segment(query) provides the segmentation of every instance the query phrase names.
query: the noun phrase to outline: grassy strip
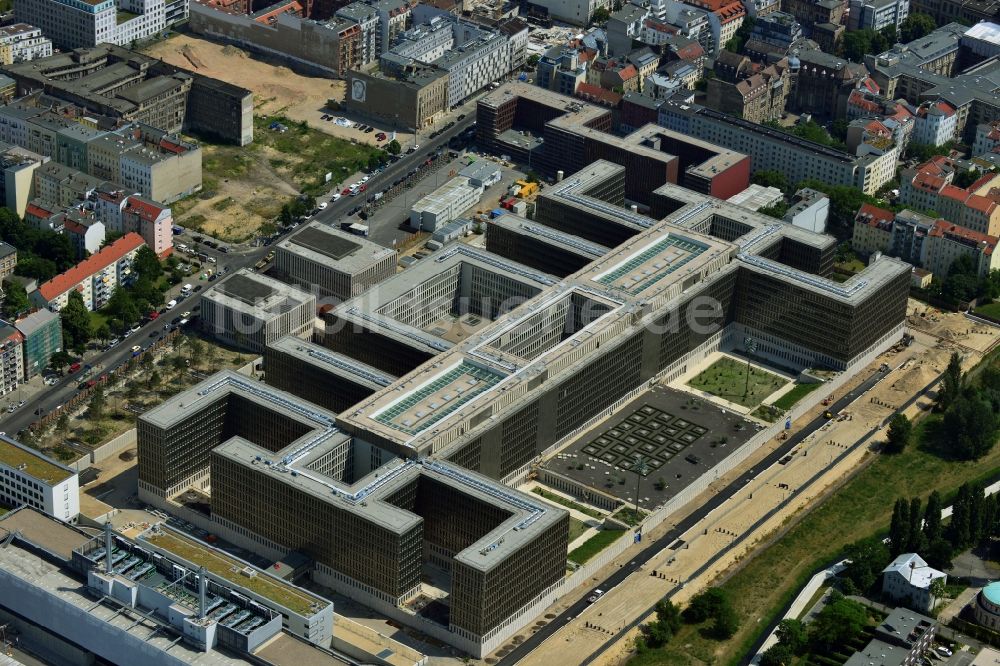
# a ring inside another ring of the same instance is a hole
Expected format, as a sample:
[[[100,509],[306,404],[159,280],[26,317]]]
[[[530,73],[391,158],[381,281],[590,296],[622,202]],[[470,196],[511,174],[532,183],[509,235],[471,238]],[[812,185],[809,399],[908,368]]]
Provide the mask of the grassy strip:
[[[963,462],[945,461],[922,447],[912,446],[897,456],[881,456],[859,472],[824,502],[805,515],[783,535],[761,551],[720,586],[728,592],[741,621],[741,628],[732,640],[721,643],[702,637],[694,628],[684,627],[670,644],[656,652],[661,663],[739,664],[754,646],[764,632],[773,624],[815,571],[835,560],[844,546],[872,534],[873,528],[884,530],[888,526],[894,501],[900,497],[927,497],[933,489],[950,496],[962,483],[978,479],[993,479],[1000,471],[1000,447],[996,447],[979,461]],[[933,414],[916,425],[915,441],[928,441],[928,432],[941,418]]]
[[[579,520],[571,516],[569,524],[569,530],[568,543],[572,543],[577,538],[581,536],[588,528],[586,524]]]
[[[624,506],[611,516],[630,526],[637,526],[649,513],[640,509],[637,514],[635,508]]]
[[[533,492],[548,500],[552,501],[570,509],[575,510],[596,519],[603,519],[604,515],[594,509],[585,506],[556,494],[545,490],[539,487],[534,487]]]
[[[789,409],[802,399],[815,390],[823,385],[820,383],[797,383],[792,389],[774,401],[773,405],[780,410],[785,410]]]
[[[1000,320],[1000,302],[996,302],[980,306],[974,310],[974,314],[981,315],[994,319]]]
[[[585,542],[580,546],[569,553],[568,559],[578,564],[583,565],[622,536],[625,531],[617,530],[601,530],[596,534]]]

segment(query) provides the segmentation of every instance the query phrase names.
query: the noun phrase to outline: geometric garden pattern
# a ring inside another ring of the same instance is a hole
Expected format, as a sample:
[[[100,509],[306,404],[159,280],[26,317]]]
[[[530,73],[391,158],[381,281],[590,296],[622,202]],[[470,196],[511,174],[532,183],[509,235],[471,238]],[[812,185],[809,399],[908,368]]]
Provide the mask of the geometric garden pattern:
[[[635,456],[640,454],[647,468],[644,477],[658,469],[669,460],[682,452],[706,433],[708,429],[646,404],[616,426],[593,440],[582,448],[582,452],[626,471],[635,465]]]

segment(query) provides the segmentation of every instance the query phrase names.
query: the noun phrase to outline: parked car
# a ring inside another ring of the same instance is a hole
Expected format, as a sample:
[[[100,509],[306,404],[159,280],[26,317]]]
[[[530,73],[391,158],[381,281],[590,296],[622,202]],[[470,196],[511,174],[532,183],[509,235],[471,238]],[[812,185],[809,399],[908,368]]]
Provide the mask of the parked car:
[[[131,349],[131,353],[132,357],[136,357],[140,354],[142,350],[140,346],[138,345],[134,345]]]
[[[70,374],[74,373],[78,371],[79,371],[82,366],[83,365],[79,362],[75,362],[70,365],[68,370]]]

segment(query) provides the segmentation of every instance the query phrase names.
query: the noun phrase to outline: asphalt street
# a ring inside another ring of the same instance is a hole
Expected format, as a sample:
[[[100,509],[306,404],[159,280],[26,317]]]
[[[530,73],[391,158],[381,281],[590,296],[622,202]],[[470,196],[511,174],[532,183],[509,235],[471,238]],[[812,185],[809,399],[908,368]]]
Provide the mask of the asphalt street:
[[[593,586],[607,592],[637,571],[648,561],[675,542],[686,532],[735,495],[760,472],[776,463],[828,421],[820,415],[814,419],[787,440],[752,469],[715,494],[707,503],[682,520],[661,537],[644,548],[626,565]],[[589,606],[585,595],[514,649],[498,662],[498,666],[512,666],[517,663],[543,642],[574,619]],[[876,371],[873,375],[827,408],[836,414],[866,392],[886,375],[886,371]],[[592,661],[599,653],[591,656]],[[616,636],[608,641],[607,646]]]
[[[79,373],[65,375],[55,386],[49,387],[26,400],[25,404],[12,413],[0,412],[0,430],[13,436],[41,417],[59,409],[78,392]],[[371,193],[377,192],[425,162],[428,153],[447,146],[449,140],[474,123],[474,112],[434,138],[419,138],[420,148],[411,154],[403,154],[400,160],[387,166],[384,171],[369,180],[367,189]],[[90,379],[111,372],[130,359],[132,346],[139,345],[145,350],[154,342],[152,335],[157,332],[162,333],[165,321],[158,319],[145,324],[137,331],[110,350],[88,351],[81,361],[93,367]],[[213,266],[220,271],[228,267],[230,276],[241,268],[253,266],[269,252],[269,247],[231,244],[229,253],[222,253],[202,245],[197,246],[198,250],[217,260]],[[361,222],[357,215],[348,219],[347,212],[363,203],[360,197],[343,197],[311,218],[338,227],[344,221]],[[178,304],[163,317],[168,321],[179,314],[193,309],[201,294],[196,292],[182,301],[179,296],[180,284],[168,292],[166,299],[178,299]],[[398,230],[372,229],[372,236],[383,238],[394,237]],[[175,237],[175,241],[193,246],[192,236],[201,234],[186,232]],[[371,222],[378,224],[398,226],[399,222],[376,216]],[[214,283],[199,282],[192,275],[191,284],[202,284],[206,289],[225,281],[225,276]],[[285,237],[293,237],[298,230],[292,230]]]

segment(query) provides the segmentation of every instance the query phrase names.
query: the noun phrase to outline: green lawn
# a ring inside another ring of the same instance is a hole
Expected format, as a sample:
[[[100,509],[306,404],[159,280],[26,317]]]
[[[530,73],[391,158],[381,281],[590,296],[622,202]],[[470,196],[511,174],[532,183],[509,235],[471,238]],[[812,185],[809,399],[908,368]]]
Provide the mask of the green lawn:
[[[595,509],[583,505],[563,497],[560,495],[547,491],[539,487],[534,487],[533,492],[549,500],[559,504],[567,508],[575,510],[594,518],[599,519],[603,519],[604,515]]]
[[[708,368],[688,382],[689,386],[712,394],[732,402],[748,407],[759,404],[762,400],[787,383],[784,379],[769,372],[751,366],[749,381],[747,383],[747,364],[725,356],[714,363]]]
[[[900,497],[920,497],[925,501],[931,491],[936,490],[947,496],[965,482],[991,478],[1000,473],[1000,445],[978,461],[966,462],[945,461],[917,446],[911,446],[896,456],[880,456],[821,504],[792,526],[781,538],[757,553],[737,572],[720,584],[732,600],[741,621],[739,630],[733,639],[722,643],[702,637],[695,628],[685,626],[668,646],[630,664],[736,664],[741,662],[761,633],[766,630],[816,570],[832,561],[846,544],[887,529],[895,500]],[[941,418],[935,414],[919,422],[915,429],[915,441],[924,441],[929,425]]]
[[[974,310],[974,314],[982,315],[994,319],[1000,320],[1000,302],[995,302],[979,306]]]
[[[807,395],[823,385],[820,383],[797,383],[794,387],[772,403],[775,407],[781,410],[788,410]]]
[[[572,543],[577,538],[581,536],[588,528],[586,524],[579,520],[571,516],[570,515],[569,530],[569,534],[568,543]]]
[[[649,513],[640,509],[637,513],[634,507],[623,507],[613,514],[613,517],[631,526],[637,526]]]
[[[580,546],[569,553],[568,559],[581,565],[584,564],[610,545],[625,533],[619,530],[601,530],[596,534],[585,542]]]

